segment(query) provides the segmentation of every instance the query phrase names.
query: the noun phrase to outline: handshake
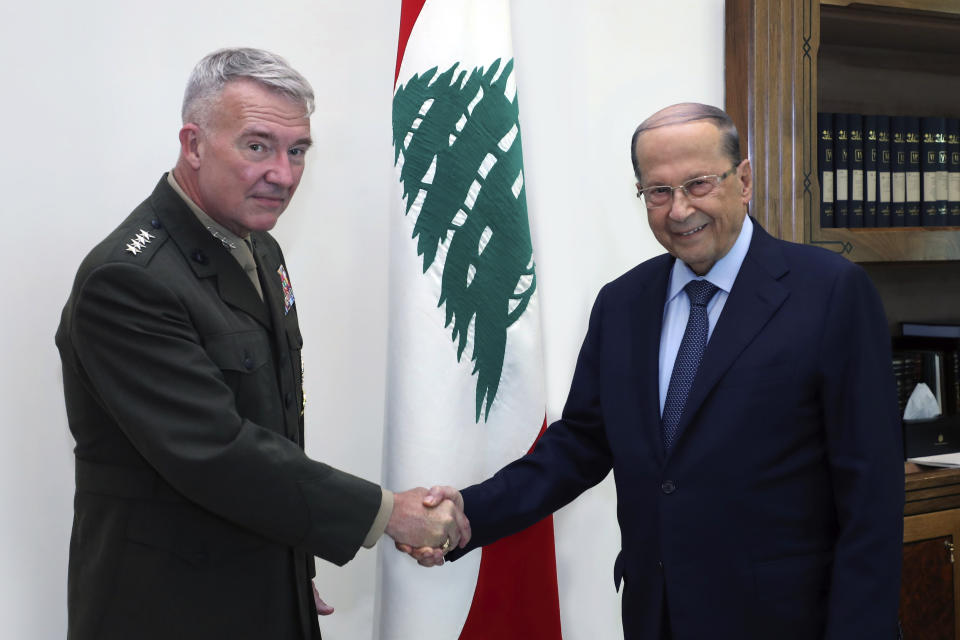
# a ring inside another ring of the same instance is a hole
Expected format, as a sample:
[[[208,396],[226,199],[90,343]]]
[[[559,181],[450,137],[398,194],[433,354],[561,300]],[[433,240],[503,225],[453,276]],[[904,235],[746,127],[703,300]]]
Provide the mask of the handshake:
[[[463,512],[463,499],[458,490],[448,486],[435,486],[428,490],[421,487],[394,494],[394,506],[384,532],[394,540],[397,549],[412,556],[420,565],[428,567],[443,565],[445,553],[458,546],[464,548],[471,536],[470,524]],[[321,598],[314,583],[313,594],[318,615],[331,615],[335,610]]]
[[[397,549],[412,556],[421,566],[429,567],[443,564],[445,555],[450,549],[466,546],[471,536],[470,523],[464,514],[462,497],[456,489],[446,486],[435,486],[428,490],[421,487],[394,494],[394,506],[385,531],[394,541]]]

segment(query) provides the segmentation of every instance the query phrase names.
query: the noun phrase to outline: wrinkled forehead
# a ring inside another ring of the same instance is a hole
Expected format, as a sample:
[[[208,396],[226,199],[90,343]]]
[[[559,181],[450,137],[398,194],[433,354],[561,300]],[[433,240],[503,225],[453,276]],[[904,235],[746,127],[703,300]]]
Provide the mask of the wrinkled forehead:
[[[249,80],[234,80],[224,86],[214,107],[214,119],[222,126],[233,128],[238,127],[245,128],[257,123],[267,126],[305,129],[309,132],[310,122],[306,104],[284,93]]]
[[[688,171],[694,173],[701,169],[717,169],[712,166],[723,159],[721,134],[718,127],[709,120],[664,125],[639,133],[634,150],[638,167],[645,180],[663,168],[672,168],[680,166],[689,167]]]

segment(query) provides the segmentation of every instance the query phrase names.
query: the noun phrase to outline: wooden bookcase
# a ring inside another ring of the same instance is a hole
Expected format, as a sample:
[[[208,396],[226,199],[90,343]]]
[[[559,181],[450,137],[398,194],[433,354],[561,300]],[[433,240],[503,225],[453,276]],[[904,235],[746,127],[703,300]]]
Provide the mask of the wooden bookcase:
[[[899,115],[960,115],[960,0],[727,0],[725,23],[725,107],[737,125],[754,170],[754,196],[750,211],[771,234],[787,240],[818,245],[862,264],[880,291],[892,334],[899,334],[900,321],[960,323],[960,227],[825,229],[819,227],[819,184],[817,171],[816,118],[818,111]],[[910,637],[960,637],[960,470],[913,473],[906,476],[906,494],[903,605],[908,610],[903,624],[931,624]],[[953,603],[939,620],[908,599],[919,594],[923,602]]]
[[[726,0],[725,71],[726,107],[746,139],[743,145],[754,167],[754,196],[751,212],[769,232],[780,238],[822,246],[863,264],[881,293],[892,332],[896,332],[901,321],[954,323],[960,320],[960,227],[923,228],[821,229],[819,225],[819,187],[816,158],[816,115],[818,111],[922,115],[960,115],[960,1],[946,0]]]
[[[820,245],[860,262],[960,260],[960,228],[826,229],[819,228],[819,187],[816,162],[816,112],[829,111],[899,115],[960,115],[960,2],[953,0],[727,0],[726,9],[726,107],[742,132],[747,132],[747,147],[756,175],[753,214],[774,234],[789,240]]]

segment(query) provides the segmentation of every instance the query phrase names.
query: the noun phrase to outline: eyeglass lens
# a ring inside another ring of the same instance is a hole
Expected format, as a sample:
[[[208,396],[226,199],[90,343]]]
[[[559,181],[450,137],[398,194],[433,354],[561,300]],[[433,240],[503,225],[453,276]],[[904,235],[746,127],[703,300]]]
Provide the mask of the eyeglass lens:
[[[700,198],[708,195],[717,185],[719,176],[703,176],[689,180],[679,187],[683,189],[687,195],[696,198]],[[668,186],[655,186],[643,190],[644,196],[648,204],[656,206],[667,203],[673,196],[673,188]]]

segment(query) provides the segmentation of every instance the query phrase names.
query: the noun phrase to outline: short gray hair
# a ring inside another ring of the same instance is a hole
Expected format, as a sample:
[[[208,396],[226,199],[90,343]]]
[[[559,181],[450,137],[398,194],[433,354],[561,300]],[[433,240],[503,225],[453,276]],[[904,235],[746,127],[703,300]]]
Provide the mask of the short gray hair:
[[[637,182],[642,182],[636,151],[637,140],[640,134],[649,130],[665,126],[680,124],[702,120],[710,120],[719,129],[722,136],[721,143],[721,151],[730,159],[734,166],[739,165],[742,160],[738,131],[733,121],[725,111],[714,106],[697,103],[679,103],[660,110],[642,122],[635,131],[631,140],[631,158]]]
[[[249,79],[302,104],[308,117],[314,112],[314,92],[308,81],[281,57],[264,50],[251,48],[224,48],[209,54],[197,63],[187,83],[182,106],[183,123],[192,122],[205,126],[208,122],[210,108],[227,83],[234,80]]]

